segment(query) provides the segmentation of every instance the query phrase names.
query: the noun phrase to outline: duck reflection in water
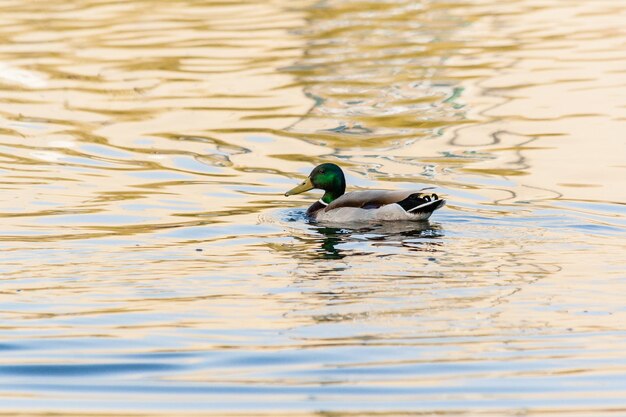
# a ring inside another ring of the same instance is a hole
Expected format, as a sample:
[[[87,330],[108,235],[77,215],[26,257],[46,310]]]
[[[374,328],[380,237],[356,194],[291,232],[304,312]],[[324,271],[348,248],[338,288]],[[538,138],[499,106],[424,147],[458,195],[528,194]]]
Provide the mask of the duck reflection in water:
[[[318,259],[342,259],[348,256],[354,256],[369,255],[376,251],[371,249],[382,246],[392,246],[408,248],[413,251],[432,252],[442,243],[436,239],[443,237],[443,231],[438,223],[422,222],[407,222],[403,223],[394,223],[372,224],[365,226],[358,226],[354,228],[343,228],[327,226],[315,226],[310,229],[321,236],[300,239],[309,243],[316,242],[320,247],[312,251],[307,248],[303,252],[309,255],[313,253]],[[342,249],[340,245],[349,245],[350,243],[361,248],[346,249]]]
[[[351,233],[345,229],[330,227],[321,227],[313,229],[322,235],[320,249],[318,252],[319,257],[323,259],[341,259],[346,256],[343,251],[337,248],[336,246],[344,242],[344,235]]]

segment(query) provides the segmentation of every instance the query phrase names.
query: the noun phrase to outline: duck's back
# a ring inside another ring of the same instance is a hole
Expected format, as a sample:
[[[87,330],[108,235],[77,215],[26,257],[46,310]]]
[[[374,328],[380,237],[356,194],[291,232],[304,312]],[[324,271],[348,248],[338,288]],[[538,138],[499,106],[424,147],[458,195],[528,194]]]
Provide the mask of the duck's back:
[[[368,209],[377,209],[383,206],[400,202],[401,201],[416,193],[419,193],[424,190],[411,190],[390,191],[384,190],[368,190],[366,191],[359,191],[347,193],[338,198],[329,204],[326,211],[347,207],[363,208]]]

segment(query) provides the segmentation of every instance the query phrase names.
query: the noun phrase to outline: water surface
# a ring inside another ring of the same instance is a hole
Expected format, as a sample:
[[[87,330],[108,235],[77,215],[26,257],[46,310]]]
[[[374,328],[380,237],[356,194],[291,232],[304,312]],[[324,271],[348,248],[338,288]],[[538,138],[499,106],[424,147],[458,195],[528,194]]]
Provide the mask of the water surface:
[[[506,415],[598,416],[626,414],[626,189],[625,185],[626,73],[626,10],[619,0],[415,1],[148,1],[116,2],[104,0],[29,2],[5,0],[0,21],[0,167],[3,195],[0,205],[0,247],[3,251],[0,317],[0,415],[82,414],[395,415]],[[351,189],[437,186],[450,203],[425,223],[382,225],[317,225],[306,222],[302,213],[318,194],[282,197],[319,162],[336,162],[345,168]]]

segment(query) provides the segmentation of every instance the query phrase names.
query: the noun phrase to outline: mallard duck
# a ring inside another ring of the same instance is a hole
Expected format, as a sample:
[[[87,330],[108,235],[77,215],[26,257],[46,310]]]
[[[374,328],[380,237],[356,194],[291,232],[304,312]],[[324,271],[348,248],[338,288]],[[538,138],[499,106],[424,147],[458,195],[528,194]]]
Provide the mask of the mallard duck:
[[[445,200],[439,198],[437,194],[424,192],[432,188],[417,190],[395,191],[373,190],[345,193],[346,183],[344,174],[340,167],[330,162],[317,166],[301,184],[286,192],[285,196],[295,195],[313,189],[320,189],[325,191],[324,195],[307,209],[307,215],[316,221],[337,222],[400,221],[427,220],[433,212],[445,204]]]

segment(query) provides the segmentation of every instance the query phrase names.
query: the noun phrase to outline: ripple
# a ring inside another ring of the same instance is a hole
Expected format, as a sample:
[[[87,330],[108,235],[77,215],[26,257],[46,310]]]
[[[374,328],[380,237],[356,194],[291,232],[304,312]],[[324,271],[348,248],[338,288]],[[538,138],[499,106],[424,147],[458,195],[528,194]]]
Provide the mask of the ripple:
[[[0,375],[24,376],[44,378],[55,377],[60,378],[75,377],[79,376],[84,377],[126,373],[135,374],[142,374],[148,372],[158,372],[171,371],[177,367],[160,363],[135,363],[117,363],[95,364],[62,364],[13,365],[0,365]]]

